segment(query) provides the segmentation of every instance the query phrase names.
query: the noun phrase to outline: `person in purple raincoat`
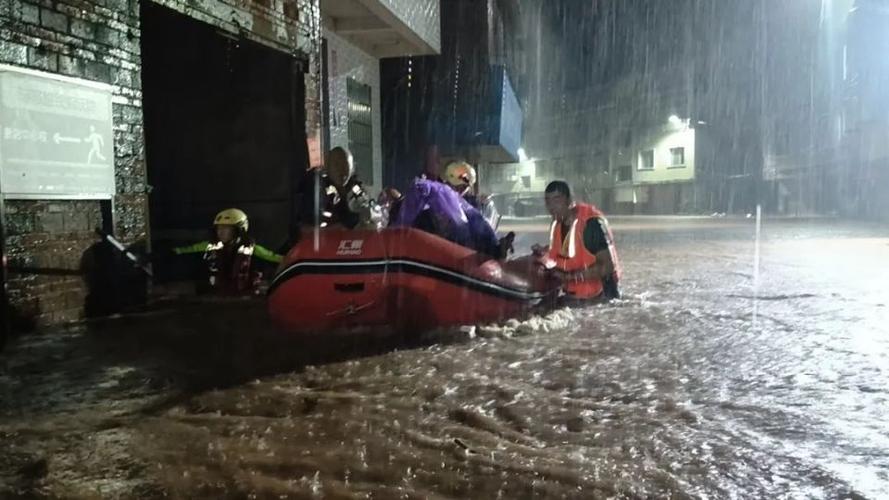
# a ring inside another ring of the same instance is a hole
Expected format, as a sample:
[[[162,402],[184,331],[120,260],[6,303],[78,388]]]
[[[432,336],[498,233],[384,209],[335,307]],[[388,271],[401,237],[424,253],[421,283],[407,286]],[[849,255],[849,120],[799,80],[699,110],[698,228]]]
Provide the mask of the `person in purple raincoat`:
[[[478,211],[446,184],[426,179],[415,179],[414,183],[404,196],[396,216],[389,224],[393,227],[416,227],[495,258],[503,259],[511,249],[511,238],[498,239],[493,229]]]

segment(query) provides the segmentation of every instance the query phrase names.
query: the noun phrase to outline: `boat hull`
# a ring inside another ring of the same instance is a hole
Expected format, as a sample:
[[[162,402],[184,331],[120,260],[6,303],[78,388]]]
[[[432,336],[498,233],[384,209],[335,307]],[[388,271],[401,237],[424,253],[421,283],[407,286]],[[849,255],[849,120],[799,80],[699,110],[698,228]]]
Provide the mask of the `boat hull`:
[[[300,242],[288,254],[270,288],[268,304],[270,315],[277,326],[285,331],[318,333],[338,329],[369,328],[426,329],[444,326],[483,323],[517,316],[548,301],[557,290],[556,285],[542,277],[533,259],[520,259],[502,263],[423,231],[406,228],[378,230],[329,230],[304,233]]]

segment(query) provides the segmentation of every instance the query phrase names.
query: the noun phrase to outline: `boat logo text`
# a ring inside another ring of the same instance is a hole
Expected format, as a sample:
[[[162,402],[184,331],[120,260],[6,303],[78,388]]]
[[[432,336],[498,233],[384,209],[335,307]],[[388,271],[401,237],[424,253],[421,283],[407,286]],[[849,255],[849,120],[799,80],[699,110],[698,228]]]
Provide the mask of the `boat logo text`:
[[[359,239],[360,240],[341,240],[338,247],[337,255],[346,256],[356,256],[362,254],[362,249],[364,241]]]

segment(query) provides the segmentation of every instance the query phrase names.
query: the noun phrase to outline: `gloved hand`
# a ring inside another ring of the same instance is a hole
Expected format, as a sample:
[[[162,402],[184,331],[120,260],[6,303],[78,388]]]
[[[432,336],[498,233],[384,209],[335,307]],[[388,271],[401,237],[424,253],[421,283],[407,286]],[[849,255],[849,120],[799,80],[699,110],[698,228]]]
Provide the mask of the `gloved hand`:
[[[506,258],[510,254],[514,253],[514,245],[515,233],[511,231],[509,233],[499,240],[500,252],[500,259]]]
[[[531,248],[532,252],[533,255],[538,256],[542,256],[547,253],[548,249],[548,247],[537,244],[533,244]]]

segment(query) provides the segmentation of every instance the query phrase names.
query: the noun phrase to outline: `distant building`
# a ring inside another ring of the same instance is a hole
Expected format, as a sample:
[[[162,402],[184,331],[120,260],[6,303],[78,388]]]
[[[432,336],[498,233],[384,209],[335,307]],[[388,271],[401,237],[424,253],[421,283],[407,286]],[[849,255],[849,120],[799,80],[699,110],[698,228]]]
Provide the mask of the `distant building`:
[[[740,0],[706,3],[680,0],[668,2],[598,2],[594,5],[566,2],[546,4],[553,21],[539,23],[528,55],[537,69],[535,91],[530,94],[524,148],[535,159],[536,175],[571,180],[594,201],[618,211],[637,213],[750,213],[758,204],[771,213],[797,214],[834,211],[839,197],[834,191],[846,177],[841,144],[841,118],[843,105],[843,41],[847,33],[845,20],[851,0],[815,2],[777,2]],[[670,155],[656,145],[671,114],[686,122],[689,130],[684,148],[688,167],[658,170]],[[655,167],[639,169],[640,155]],[[561,20],[581,17],[586,22],[561,24]],[[864,1],[873,9],[884,2]]]
[[[833,0],[820,3],[783,5],[783,16],[801,27],[793,32],[780,29],[781,17],[772,21],[771,43],[783,47],[796,47],[783,50],[783,57],[767,60],[764,110],[762,127],[764,160],[762,172],[763,188],[760,198],[770,212],[793,215],[820,213],[883,218],[889,216],[889,203],[885,194],[885,186],[889,185],[889,101],[885,88],[889,87],[889,64],[884,56],[889,50],[889,4],[879,0]]]
[[[541,193],[549,181],[556,179],[570,179],[578,195],[610,212],[629,214],[672,213],[688,213],[694,210],[696,193],[695,174],[695,161],[699,144],[696,140],[696,130],[690,126],[689,119],[674,118],[662,124],[634,134],[627,130],[620,142],[608,147],[591,148],[592,153],[543,159],[529,159],[515,163],[492,165],[482,173],[482,190],[492,193]]]
[[[889,62],[885,56],[889,51],[889,5],[879,0],[856,0],[849,14],[843,62],[844,101],[842,110],[844,166],[844,174],[840,180],[843,213],[889,220],[889,113]]]
[[[515,165],[492,165],[482,173],[483,189],[495,192],[537,190],[553,179],[568,179],[579,196],[615,213],[675,213],[691,211],[695,197],[696,155],[694,96],[693,37],[688,17],[672,3],[648,3],[643,7],[614,1],[600,7],[563,1],[541,6],[536,30],[529,30],[528,66],[536,69],[531,76],[534,88],[527,98],[527,120],[523,148],[532,160]],[[562,21],[583,18],[584,23]],[[610,22],[621,18],[619,28]],[[648,9],[640,17],[639,8]]]
[[[674,214],[691,212],[694,206],[695,185],[696,131],[689,126],[688,120],[675,117],[673,121],[642,134],[633,141],[630,148],[613,152],[610,157],[610,170],[614,185],[612,192],[599,194],[600,203],[618,213],[657,213]]]

